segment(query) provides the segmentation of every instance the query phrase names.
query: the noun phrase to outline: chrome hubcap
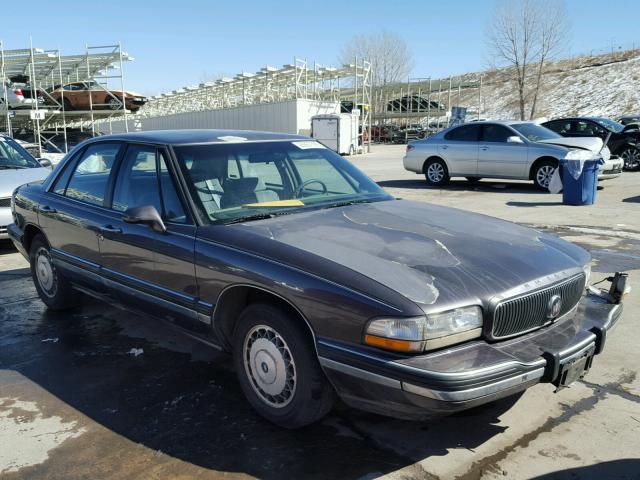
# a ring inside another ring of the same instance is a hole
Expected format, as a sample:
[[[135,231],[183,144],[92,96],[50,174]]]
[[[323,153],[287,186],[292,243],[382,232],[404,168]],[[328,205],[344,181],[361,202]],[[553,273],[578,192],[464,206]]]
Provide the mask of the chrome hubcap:
[[[49,253],[45,248],[41,247],[38,251],[36,255],[35,270],[37,279],[40,286],[46,295],[51,296],[55,295],[56,282],[55,279],[55,271],[50,258]]]
[[[640,150],[633,148],[629,148],[623,152],[622,152],[621,156],[624,162],[625,168],[631,169],[636,168],[640,165]]]
[[[289,347],[282,337],[271,327],[264,325],[259,325],[252,328],[245,337],[243,353],[245,372],[250,381],[252,387],[262,401],[275,408],[282,408],[289,404],[294,396],[296,385],[296,368]]]
[[[430,181],[436,183],[440,182],[444,177],[444,168],[438,163],[434,163],[428,166],[427,175]]]
[[[548,165],[542,166],[544,167],[539,168],[536,175],[536,179],[539,185],[545,188],[548,188],[551,179],[555,171],[554,167]]]

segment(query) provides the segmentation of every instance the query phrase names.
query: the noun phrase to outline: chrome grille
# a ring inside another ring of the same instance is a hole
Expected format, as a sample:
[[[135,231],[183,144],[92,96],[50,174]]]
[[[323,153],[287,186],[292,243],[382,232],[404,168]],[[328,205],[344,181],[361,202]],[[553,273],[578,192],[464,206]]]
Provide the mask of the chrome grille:
[[[548,315],[549,303],[554,295],[559,295],[562,300],[560,311],[556,318],[560,317],[571,311],[579,301],[585,288],[585,276],[582,274],[548,287],[514,298],[502,301],[495,307],[491,329],[491,339],[498,339],[510,337],[540,328],[551,321]]]
[[[11,197],[3,197],[5,198],[0,198],[0,208],[5,207],[10,207],[11,199]]]

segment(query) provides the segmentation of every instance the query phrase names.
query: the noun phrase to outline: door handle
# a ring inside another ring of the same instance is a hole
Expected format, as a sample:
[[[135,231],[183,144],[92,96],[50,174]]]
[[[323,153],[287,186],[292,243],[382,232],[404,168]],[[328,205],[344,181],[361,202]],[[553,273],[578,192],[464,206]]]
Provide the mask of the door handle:
[[[444,150],[445,150],[449,148],[448,145],[443,145],[440,147]]]
[[[38,209],[39,213],[48,214],[53,214],[57,212],[55,209],[47,205],[42,205],[44,206],[39,206]]]
[[[489,149],[489,147],[487,146],[481,146],[480,149],[485,151]]]
[[[118,234],[122,233],[122,229],[120,228],[114,227],[111,225],[106,225],[99,228],[101,234],[107,233],[114,234]]]

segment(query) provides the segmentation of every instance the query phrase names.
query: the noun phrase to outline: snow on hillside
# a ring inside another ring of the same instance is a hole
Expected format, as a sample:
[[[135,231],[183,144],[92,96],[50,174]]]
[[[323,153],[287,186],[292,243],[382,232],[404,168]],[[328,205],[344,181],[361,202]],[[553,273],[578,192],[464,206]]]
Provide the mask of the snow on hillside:
[[[604,116],[614,118],[630,113],[640,113],[640,50],[618,53],[614,56],[583,57],[557,62],[551,67],[552,73],[546,74],[536,114],[537,118],[543,117],[552,118],[567,116]],[[482,96],[480,117],[488,119],[512,119],[518,117],[517,96],[513,83],[507,82],[504,71],[482,73],[483,77]],[[476,88],[462,90],[459,103],[476,113],[478,104],[478,92]],[[477,81],[481,73],[475,73],[462,76],[464,82]],[[457,101],[457,91],[452,91],[452,103]]]

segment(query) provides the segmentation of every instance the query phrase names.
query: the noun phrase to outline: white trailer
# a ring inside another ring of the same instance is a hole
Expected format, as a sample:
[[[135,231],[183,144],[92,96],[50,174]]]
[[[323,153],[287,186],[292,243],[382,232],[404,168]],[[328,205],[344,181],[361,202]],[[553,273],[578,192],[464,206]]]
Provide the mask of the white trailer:
[[[359,144],[358,140],[359,132],[359,110],[354,110],[350,113],[317,115],[311,118],[312,131],[311,133],[313,137],[328,148],[340,154],[345,154],[352,155],[358,151]]]

